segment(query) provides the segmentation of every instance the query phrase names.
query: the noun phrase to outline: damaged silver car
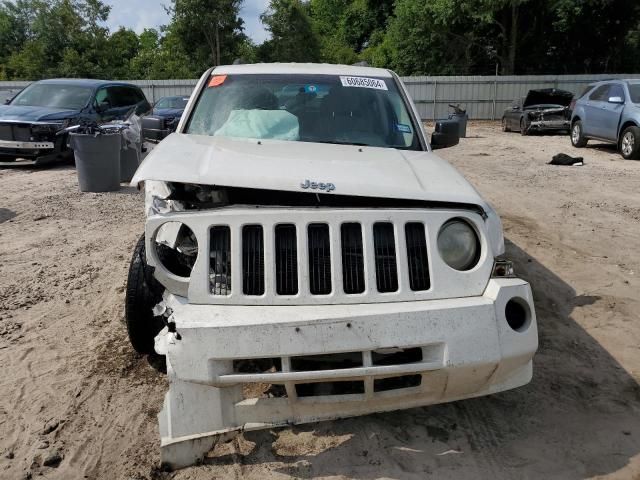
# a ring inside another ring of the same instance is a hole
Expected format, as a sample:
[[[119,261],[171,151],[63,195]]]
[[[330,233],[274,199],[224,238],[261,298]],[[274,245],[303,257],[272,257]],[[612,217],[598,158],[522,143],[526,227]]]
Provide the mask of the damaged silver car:
[[[564,131],[568,133],[570,129],[571,107],[573,93],[552,88],[546,89],[530,90],[525,97],[514,100],[512,106],[504,112],[502,119],[502,128],[503,132],[518,131],[523,135],[527,135],[533,132],[543,132]]]
[[[416,111],[401,80],[392,71],[358,66],[298,64],[259,64],[215,67],[204,74],[190,99],[176,132],[161,142],[142,163],[132,182],[145,188],[146,229],[130,265],[125,317],[134,349],[165,356],[169,386],[159,418],[162,461],[172,469],[197,463],[215,444],[244,431],[414,407],[485,395],[525,385],[532,378],[532,360],[538,344],[535,310],[529,284],[515,276],[511,262],[505,259],[501,221],[493,209],[452,166],[431,151],[458,143],[457,123],[439,122],[429,144]]]

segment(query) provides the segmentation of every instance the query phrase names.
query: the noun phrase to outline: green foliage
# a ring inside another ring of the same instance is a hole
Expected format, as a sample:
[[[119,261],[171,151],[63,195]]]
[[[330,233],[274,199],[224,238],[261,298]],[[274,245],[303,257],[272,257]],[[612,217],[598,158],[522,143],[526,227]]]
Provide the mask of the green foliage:
[[[49,77],[130,78],[157,79],[198,77],[209,66],[232,63],[238,57],[246,62],[267,61],[322,62],[350,64],[363,60],[375,66],[392,68],[401,74],[492,74],[497,65],[501,74],[580,73],[632,73],[640,70],[640,2],[627,0],[272,0],[261,18],[271,38],[257,46],[245,34],[239,12],[243,0],[171,0],[166,8],[171,17],[170,25],[137,33],[123,27],[111,33],[105,26],[110,8],[100,0],[0,0],[0,79],[34,80]]]
[[[320,49],[317,35],[312,26],[311,20],[307,12],[307,6],[299,0],[271,0],[268,10],[260,16],[261,20],[271,35],[271,39],[264,42],[258,52],[258,57],[264,61],[287,62],[315,62],[320,60]]]

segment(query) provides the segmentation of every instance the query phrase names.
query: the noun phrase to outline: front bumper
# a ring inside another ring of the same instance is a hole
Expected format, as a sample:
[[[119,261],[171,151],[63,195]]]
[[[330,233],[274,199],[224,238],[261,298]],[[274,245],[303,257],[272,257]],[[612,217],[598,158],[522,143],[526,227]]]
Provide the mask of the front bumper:
[[[440,300],[352,305],[269,306],[191,305],[180,297],[166,295],[165,304],[172,312],[169,322],[175,322],[176,333],[163,330],[156,339],[156,351],[166,355],[170,386],[159,419],[163,462],[173,468],[195,464],[219,440],[242,431],[296,423],[303,423],[427,405],[494,393],[527,384],[532,377],[532,359],[538,344],[536,321],[530,286],[520,279],[491,279],[483,296]],[[355,354],[362,362],[342,368],[299,368],[294,365],[299,357],[338,354]],[[243,385],[283,384],[286,395],[276,398],[243,398]],[[324,385],[332,382],[349,382],[360,387],[345,394],[323,394],[322,387],[310,396],[298,394],[300,385]],[[529,315],[524,326],[515,332],[506,322],[505,306],[514,297],[525,307]],[[240,362],[275,357],[282,367],[270,372],[242,373],[233,367]],[[390,349],[420,349],[421,357],[410,362],[380,361]],[[381,380],[410,378],[417,381],[391,389]]]
[[[548,131],[553,130],[570,130],[570,120],[566,119],[560,120],[535,120],[531,121],[529,128],[532,130],[538,130],[542,131],[544,130]]]

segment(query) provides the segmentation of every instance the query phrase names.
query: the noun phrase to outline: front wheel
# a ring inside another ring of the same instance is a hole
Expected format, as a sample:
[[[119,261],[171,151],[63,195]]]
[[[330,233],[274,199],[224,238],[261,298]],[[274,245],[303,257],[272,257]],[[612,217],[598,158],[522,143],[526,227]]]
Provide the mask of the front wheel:
[[[529,125],[525,118],[521,118],[520,123],[520,131],[521,135],[525,136],[529,134]]]
[[[163,318],[153,316],[153,309],[162,299],[163,286],[153,277],[153,268],[146,263],[145,238],[143,233],[135,247],[133,256],[130,264],[127,282],[125,304],[125,319],[130,343],[137,352],[143,354],[154,354],[154,338],[164,326]]]
[[[636,160],[640,158],[640,128],[632,126],[625,129],[622,134],[620,142],[620,151],[623,158]]]
[[[505,132],[509,132],[510,130],[508,126],[507,119],[503,117],[502,120],[502,131]]]
[[[582,122],[579,120],[573,123],[571,130],[571,141],[573,146],[577,148],[582,148],[586,146],[588,141],[583,134]]]

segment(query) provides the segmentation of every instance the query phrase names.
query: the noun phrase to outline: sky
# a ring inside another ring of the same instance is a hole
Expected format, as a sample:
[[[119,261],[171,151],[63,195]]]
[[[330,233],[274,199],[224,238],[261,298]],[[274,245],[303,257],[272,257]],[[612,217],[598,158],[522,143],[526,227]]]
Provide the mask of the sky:
[[[162,5],[169,4],[169,0],[102,0],[112,7],[107,24],[113,32],[121,26],[130,28],[139,33],[145,28],[156,28],[170,21]],[[266,10],[269,0],[244,0],[244,4],[240,14],[245,23],[245,32],[255,43],[260,43],[266,39],[268,35],[259,19],[260,14]]]

